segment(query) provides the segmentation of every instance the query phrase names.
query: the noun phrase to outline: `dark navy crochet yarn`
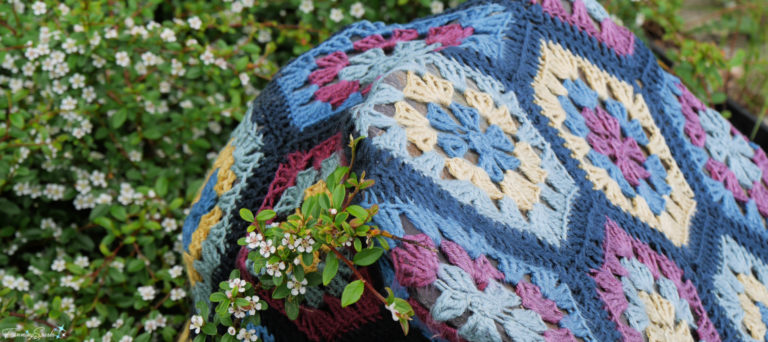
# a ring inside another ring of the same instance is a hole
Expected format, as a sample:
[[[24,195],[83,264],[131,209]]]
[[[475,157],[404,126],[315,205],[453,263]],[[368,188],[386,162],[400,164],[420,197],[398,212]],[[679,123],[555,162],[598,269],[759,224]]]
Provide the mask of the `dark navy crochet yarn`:
[[[340,291],[352,277],[350,269],[326,288],[308,290],[297,321],[286,319],[281,302],[273,300],[255,331],[264,341],[405,341],[428,340],[455,341],[661,341],[765,341],[768,321],[768,156],[715,112],[696,99],[677,78],[662,70],[650,50],[627,29],[617,25],[595,0],[571,0],[566,9],[560,0],[470,1],[456,9],[407,24],[357,22],[285,66],[257,98],[215,162],[184,226],[183,238],[193,300],[206,301],[235,268],[248,281],[255,281],[253,268],[237,240],[245,235],[247,223],[239,218],[239,208],[275,210],[281,219],[300,206],[309,188],[351,158],[345,146],[348,135],[367,136],[357,153],[355,167],[377,181],[359,204],[380,206],[374,222],[385,231],[433,246],[439,253],[390,241],[393,248],[378,264],[361,270],[378,289],[390,287],[415,308],[414,331],[405,337],[382,304],[369,294],[348,309],[339,308]]]

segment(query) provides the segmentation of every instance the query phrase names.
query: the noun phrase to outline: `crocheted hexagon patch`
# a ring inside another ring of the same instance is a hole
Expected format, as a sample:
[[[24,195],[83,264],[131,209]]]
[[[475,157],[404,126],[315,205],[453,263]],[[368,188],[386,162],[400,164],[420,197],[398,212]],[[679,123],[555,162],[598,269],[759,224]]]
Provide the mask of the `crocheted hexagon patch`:
[[[550,120],[549,125],[556,128],[563,139],[573,158],[577,159],[595,188],[601,190],[612,203],[663,233],[678,246],[686,244],[688,240],[689,224],[696,207],[692,191],[679,169],[650,113],[642,95],[636,93],[631,85],[614,77],[583,58],[577,56],[556,43],[541,42],[540,68],[533,84],[535,91],[535,103],[542,108],[542,114]]]
[[[683,272],[670,258],[658,253],[645,244],[632,238],[610,219],[606,219],[605,230],[605,238],[603,242],[604,260],[600,269],[592,270],[591,274],[598,287],[597,291],[610,317],[626,341],[643,341],[644,337],[651,341],[673,340],[678,341],[719,341],[720,339],[703,306],[692,282],[683,277]]]
[[[765,222],[764,218],[768,217],[768,159],[764,151],[739,132],[718,112],[706,106],[699,100],[674,76],[664,73],[663,110],[665,115],[678,130],[686,144],[686,148],[694,161],[698,171],[706,175],[703,182],[715,201],[719,202],[723,211],[730,217],[743,222],[747,222],[749,226],[761,233],[765,233]]]
[[[733,327],[738,332],[741,339],[747,341],[753,340],[765,341],[768,322],[768,268],[765,263],[748,251],[729,236],[721,236],[721,252],[719,270],[714,279],[716,297]]]
[[[499,82],[437,54],[430,54],[419,59],[420,65],[415,64],[391,73],[373,88],[366,103],[354,109],[358,130],[372,136],[374,146],[389,150],[431,178],[441,187],[453,195],[456,200],[473,206],[483,215],[519,230],[530,232],[551,244],[558,245],[567,237],[567,218],[577,187],[547,143],[529,121],[518,105],[514,93],[505,91]]]

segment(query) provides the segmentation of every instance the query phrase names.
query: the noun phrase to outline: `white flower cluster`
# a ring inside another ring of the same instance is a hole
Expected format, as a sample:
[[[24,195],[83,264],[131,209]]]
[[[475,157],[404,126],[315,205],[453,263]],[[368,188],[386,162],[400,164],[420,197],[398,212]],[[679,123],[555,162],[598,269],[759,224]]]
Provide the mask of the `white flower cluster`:
[[[23,292],[29,291],[30,287],[30,282],[20,276],[16,277],[8,274],[4,274],[2,278],[2,283],[3,287],[9,288],[12,290],[25,291]]]
[[[65,287],[69,287],[76,291],[79,291],[80,287],[85,279],[79,278],[81,279],[75,279],[75,277],[71,275],[67,275],[60,278],[60,282],[61,286]]]
[[[120,193],[118,197],[118,202],[126,206],[134,202],[138,204],[143,202],[144,195],[134,190],[129,183],[121,183],[120,189]]]
[[[170,291],[170,298],[172,301],[176,301],[186,297],[186,293],[184,289],[179,288],[175,288]]]
[[[233,290],[237,290],[238,291],[235,291],[240,293],[245,292],[247,282],[245,280],[239,279],[232,279],[230,280],[229,281],[229,288]]]
[[[300,294],[304,294],[306,291],[306,286],[308,283],[307,279],[305,278],[300,281],[298,281],[292,274],[291,279],[292,280],[287,281],[286,285],[289,290],[290,288],[292,296],[297,296]]]
[[[159,314],[153,319],[149,319],[144,321],[144,330],[151,333],[155,330],[165,327],[167,323],[167,319],[161,314]]]
[[[161,225],[164,229],[165,232],[170,233],[174,231],[178,228],[178,224],[176,220],[172,218],[164,218],[161,224]]]
[[[156,292],[155,288],[151,286],[143,286],[138,288],[138,291],[143,300],[147,301],[151,301],[155,298]]]
[[[277,263],[267,263],[266,267],[266,271],[270,276],[274,276],[278,277],[282,275],[282,271],[286,269],[286,266],[284,262],[281,261]]]
[[[258,337],[257,333],[255,329],[251,329],[241,328],[236,338],[241,341],[258,341]]]
[[[203,318],[201,316],[197,315],[193,315],[190,320],[190,326],[189,324],[190,330],[194,330],[196,334],[199,334],[201,329],[204,324]]]
[[[313,250],[313,245],[315,244],[315,240],[310,237],[298,238],[294,235],[285,233],[283,238],[281,244],[287,247],[292,251],[300,253],[311,253]]]

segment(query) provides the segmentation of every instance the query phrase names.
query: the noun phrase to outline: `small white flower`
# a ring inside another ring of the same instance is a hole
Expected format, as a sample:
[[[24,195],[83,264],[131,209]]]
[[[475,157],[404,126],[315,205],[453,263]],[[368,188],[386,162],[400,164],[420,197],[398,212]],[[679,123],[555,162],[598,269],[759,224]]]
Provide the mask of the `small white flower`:
[[[122,318],[118,318],[113,324],[112,327],[116,329],[121,328],[124,323],[123,319]]]
[[[64,271],[65,269],[66,264],[64,260],[59,258],[59,259],[54,260],[54,261],[52,264],[51,269],[55,271],[60,272]]]
[[[313,11],[314,9],[314,5],[312,0],[303,0],[300,5],[299,8],[299,10],[305,13],[309,13]]]
[[[273,244],[272,240],[267,240],[269,241],[264,242],[261,244],[260,253],[263,257],[267,258],[276,251],[276,247]]]
[[[144,301],[150,301],[155,298],[156,292],[156,291],[154,287],[150,286],[143,286],[138,288],[139,293]]]
[[[291,289],[291,293],[293,296],[297,296],[300,294],[304,294],[306,291],[306,286],[308,282],[307,279],[303,279],[302,281],[298,281],[293,275],[291,280],[289,280],[286,284],[286,288]]]
[[[171,75],[178,76],[182,76],[185,74],[185,70],[183,64],[177,60],[172,58],[171,63]]]
[[[444,10],[444,5],[442,1],[432,1],[432,2],[430,6],[431,12],[434,14],[442,13]]]
[[[254,249],[260,246],[260,245],[263,240],[263,236],[260,234],[255,233],[257,232],[250,232],[246,237],[246,242],[249,249]]]
[[[177,278],[181,275],[183,271],[183,267],[178,265],[175,265],[177,266],[173,266],[169,271],[169,275],[170,274],[172,278]]]
[[[157,324],[155,320],[153,319],[148,320],[144,321],[144,327],[145,331],[150,332],[150,333],[155,330],[157,329]]]
[[[268,263],[266,267],[266,272],[271,276],[280,276],[282,270],[285,270],[286,266],[282,260],[281,262],[272,264]]]
[[[73,89],[77,89],[81,88],[85,86],[85,78],[82,74],[77,73],[72,76],[71,76],[69,80],[71,85]]]
[[[123,67],[127,67],[130,63],[130,58],[126,52],[121,51],[117,53],[116,52],[115,58],[116,56],[116,64]]]
[[[229,285],[230,289],[237,289],[239,293],[240,292],[244,292],[245,290],[246,285],[246,281],[241,279],[231,279],[233,280],[229,280]]]
[[[98,46],[101,41],[101,36],[97,33],[95,33],[93,37],[89,40],[90,45],[96,47],[94,46]]]
[[[399,321],[398,312],[395,308],[395,303],[393,302],[389,305],[384,306],[390,311],[392,315],[392,319],[395,321]]]
[[[227,61],[222,58],[218,58],[215,60],[215,64],[221,68],[221,69],[226,70],[227,68]]]
[[[233,335],[235,335],[237,332],[235,328],[231,326],[229,326],[227,332],[228,330],[228,334]]]
[[[159,314],[154,320],[159,328],[165,327],[167,324],[167,320],[163,315]]]
[[[75,258],[74,264],[75,264],[83,268],[87,268],[89,265],[89,260],[87,256],[79,256]]]
[[[118,32],[116,29],[112,28],[111,28],[107,30],[104,37],[108,39],[112,39],[117,38],[118,34]]]
[[[364,15],[365,11],[364,7],[363,6],[360,2],[355,2],[350,8],[350,15],[354,17],[359,19],[360,18]]]
[[[184,298],[186,295],[186,291],[180,288],[175,288],[171,290],[170,294],[170,298],[173,302],[174,301]]]
[[[176,37],[174,31],[168,28],[164,28],[160,35],[161,39],[162,39],[166,42],[174,42],[176,41]]]
[[[245,85],[249,83],[249,78],[248,74],[244,73],[240,73],[239,76],[240,81],[242,85]]]
[[[15,93],[19,91],[23,88],[23,81],[20,79],[12,79],[9,83],[9,88],[11,89],[12,93]]]
[[[128,153],[129,159],[130,160],[133,162],[139,162],[142,160],[142,156],[141,152],[134,150],[133,150]]]
[[[177,221],[175,219],[171,218],[166,218],[162,221],[161,225],[164,229],[165,232],[169,233],[175,231],[178,227]]]
[[[241,2],[240,1],[236,1],[232,4],[231,9],[231,11],[234,13],[239,13],[243,10],[243,6]]]
[[[96,328],[101,324],[101,320],[97,317],[95,316],[85,322],[86,327],[91,328]]]
[[[199,30],[201,28],[202,22],[197,16],[195,16],[188,19],[187,20],[188,23],[191,28],[195,30]]]
[[[70,12],[70,8],[63,3],[59,4],[58,8],[62,15],[66,15]]]
[[[200,330],[204,323],[202,317],[198,315],[193,315],[190,321],[190,330],[194,330],[196,334],[199,334]]]
[[[344,17],[343,12],[339,9],[335,8],[331,10],[329,18],[333,21],[336,22],[340,22]]]
[[[95,186],[106,187],[106,183],[105,174],[99,171],[96,170],[91,173],[91,180],[90,178],[91,183]]]
[[[237,336],[237,339],[243,341],[256,341],[258,340],[258,336],[255,330],[253,329],[249,329],[241,328]]]
[[[133,341],[133,337],[129,336],[123,336],[120,340],[119,342],[131,342]]]
[[[206,50],[200,57],[201,61],[206,65],[208,65],[214,62],[215,58],[213,54],[208,50]]]
[[[65,53],[71,54],[77,52],[78,50],[75,40],[71,38],[67,38],[63,44],[62,43],[62,48],[67,52]]]
[[[106,64],[106,60],[103,58],[97,55],[92,55],[93,63],[92,61],[93,66],[97,68],[101,68]]]
[[[62,101],[61,106],[60,106],[62,110],[69,111],[74,110],[77,104],[76,100],[69,96]]]
[[[82,97],[87,101],[85,102],[91,103],[96,99],[96,95],[95,90],[93,87],[89,86],[90,87],[85,87],[82,92]]]
[[[171,90],[171,85],[169,82],[163,81],[159,83],[159,89],[161,93],[169,93]]]
[[[42,15],[46,13],[46,6],[44,2],[38,1],[32,5],[32,8],[34,15],[38,16]]]
[[[271,41],[272,39],[270,31],[267,29],[261,29],[259,32],[257,39],[258,42],[262,43],[266,43]]]
[[[151,52],[148,51],[144,53],[141,56],[143,63],[147,66],[152,66],[160,63],[161,61],[162,60]]]

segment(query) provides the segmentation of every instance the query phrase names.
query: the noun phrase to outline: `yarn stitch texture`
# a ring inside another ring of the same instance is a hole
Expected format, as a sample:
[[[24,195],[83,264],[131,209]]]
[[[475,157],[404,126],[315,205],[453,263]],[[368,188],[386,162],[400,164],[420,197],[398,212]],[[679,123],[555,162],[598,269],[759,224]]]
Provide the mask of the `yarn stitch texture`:
[[[239,217],[238,209],[274,209],[281,220],[299,208],[306,197],[325,191],[323,179],[339,165],[347,165],[350,151],[343,147],[347,136],[367,136],[357,150],[355,172],[364,171],[377,184],[363,193],[360,206],[380,206],[373,222],[387,232],[433,246],[438,253],[389,239],[392,248],[378,264],[360,269],[363,276],[381,290],[387,285],[414,307],[413,330],[405,337],[382,304],[369,293],[349,308],[340,308],[340,293],[353,276],[345,266],[328,286],[308,290],[297,321],[288,320],[281,302],[259,293],[269,304],[256,331],[264,341],[666,341],[765,341],[768,334],[768,162],[765,152],[691,94],[679,80],[661,69],[651,51],[628,30],[615,23],[596,0],[526,0],[471,1],[445,13],[405,24],[354,23],[285,66],[252,104],[210,170],[184,224],[182,238],[193,301],[206,301],[236,267],[247,281],[256,281],[246,247],[237,244],[249,225]],[[323,262],[308,267],[322,271]]]

